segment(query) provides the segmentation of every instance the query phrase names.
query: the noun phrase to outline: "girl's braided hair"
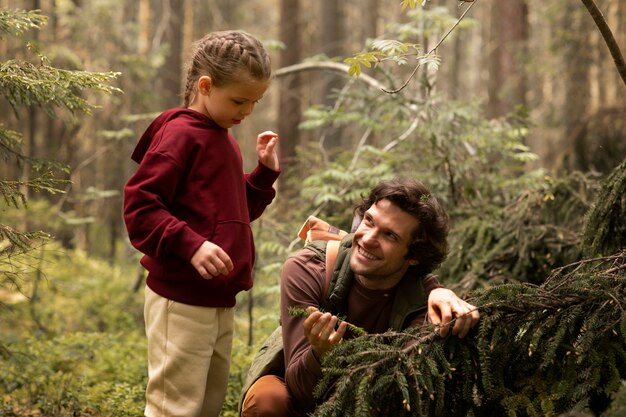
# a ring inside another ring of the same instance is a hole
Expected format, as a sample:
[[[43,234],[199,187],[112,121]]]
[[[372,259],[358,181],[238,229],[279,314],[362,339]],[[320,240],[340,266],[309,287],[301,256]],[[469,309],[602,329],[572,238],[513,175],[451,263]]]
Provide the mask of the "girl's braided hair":
[[[197,80],[204,75],[210,76],[214,86],[221,87],[237,81],[243,76],[248,75],[256,80],[268,80],[271,75],[271,65],[269,56],[261,42],[251,35],[243,31],[221,31],[209,33],[194,43],[191,60],[188,66],[184,95],[184,107],[189,106],[196,92]],[[245,71],[242,75],[241,71]]]

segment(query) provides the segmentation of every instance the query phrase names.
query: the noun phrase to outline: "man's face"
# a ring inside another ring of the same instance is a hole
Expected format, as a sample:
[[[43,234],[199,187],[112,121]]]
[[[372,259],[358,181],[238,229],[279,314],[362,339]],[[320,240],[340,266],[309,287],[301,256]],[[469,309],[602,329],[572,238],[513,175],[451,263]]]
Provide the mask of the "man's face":
[[[362,285],[371,289],[387,289],[396,285],[404,275],[408,267],[417,263],[413,260],[406,259],[413,232],[418,227],[418,220],[392,203],[388,200],[380,200],[369,208],[365,213],[362,220],[353,237],[353,248],[350,260],[350,266]]]

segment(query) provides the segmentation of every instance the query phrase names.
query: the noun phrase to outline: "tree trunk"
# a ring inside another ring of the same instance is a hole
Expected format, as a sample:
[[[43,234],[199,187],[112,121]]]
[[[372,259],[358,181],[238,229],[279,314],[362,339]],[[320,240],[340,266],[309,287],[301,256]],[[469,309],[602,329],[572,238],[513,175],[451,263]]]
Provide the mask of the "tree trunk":
[[[146,55],[150,51],[151,27],[150,23],[151,21],[151,11],[150,0],[139,0],[138,17],[138,24],[139,28],[138,39],[138,55]]]
[[[280,149],[281,166],[284,172],[290,172],[296,161],[296,155],[295,150],[300,136],[298,127],[301,117],[301,103],[300,80],[299,73],[280,79],[280,87],[278,133],[281,138],[279,143]],[[301,58],[300,53],[301,47],[299,21],[299,0],[281,0],[281,14],[280,39],[285,45],[285,49],[281,50],[280,61],[281,67],[285,67],[298,63]],[[279,179],[281,185],[285,183],[287,176],[283,174]]]
[[[320,14],[319,35],[321,52],[332,58],[342,57],[343,53],[343,43],[345,39],[344,26],[345,26],[342,5],[344,3],[333,0],[320,0]],[[324,75],[321,80],[321,85],[318,91],[321,95],[320,100],[327,106],[333,106],[335,103],[335,99],[331,97],[332,92],[341,88],[343,83],[343,79],[334,75]],[[338,128],[331,126],[323,132],[326,148],[335,148],[340,145],[341,133]]]
[[[171,0],[163,0],[162,19],[165,25],[164,40],[169,48],[169,53],[166,59],[163,69],[163,96],[165,107],[173,107],[182,105],[181,92],[183,77],[182,78],[183,29],[183,25],[185,13],[185,2],[174,2]]]
[[[600,64],[598,62],[590,61],[592,53],[591,47],[590,30],[591,23],[583,8],[566,8],[563,17],[563,27],[569,28],[566,39],[562,40],[562,48],[560,52],[562,57],[564,102],[561,110],[564,132],[563,139],[559,146],[555,146],[555,152],[567,153],[574,152],[574,164],[587,160],[584,149],[581,149],[582,154],[576,155],[575,144],[569,141],[590,113],[591,98],[590,79],[592,66]]]
[[[379,5],[379,0],[365,0],[363,3],[363,7],[361,7],[361,24],[360,28],[361,34],[361,39],[363,42],[369,38],[375,38],[378,34],[378,23],[379,13],[378,9]]]
[[[499,117],[508,113],[518,105],[526,105],[526,75],[522,64],[525,60],[528,34],[528,12],[525,0],[511,0],[505,2],[496,0],[492,2],[491,15],[490,46],[488,50],[489,68],[488,95],[487,116],[492,117]]]

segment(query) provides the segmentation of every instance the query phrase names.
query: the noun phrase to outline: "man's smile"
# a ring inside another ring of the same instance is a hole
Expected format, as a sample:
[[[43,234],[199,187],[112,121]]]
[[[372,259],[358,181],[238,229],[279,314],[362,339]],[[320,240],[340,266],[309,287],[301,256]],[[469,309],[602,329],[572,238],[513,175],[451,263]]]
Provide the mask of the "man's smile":
[[[379,258],[366,250],[360,245],[359,244],[357,248],[359,255],[369,260],[378,260]]]

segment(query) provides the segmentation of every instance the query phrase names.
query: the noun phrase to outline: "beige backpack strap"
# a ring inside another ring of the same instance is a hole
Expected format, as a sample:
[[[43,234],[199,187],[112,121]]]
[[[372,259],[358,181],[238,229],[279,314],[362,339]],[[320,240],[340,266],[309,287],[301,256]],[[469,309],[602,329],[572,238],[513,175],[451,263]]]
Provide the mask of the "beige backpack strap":
[[[327,242],[326,255],[326,276],[325,287],[324,298],[327,298],[330,286],[332,280],[333,272],[335,266],[335,262],[337,257],[339,248],[341,241],[337,240],[331,240]]]
[[[329,224],[329,223],[314,216],[309,216],[300,229],[298,233],[298,236],[307,243],[316,240],[325,240],[329,241],[336,240],[341,240],[347,233],[347,232]]]
[[[323,240],[327,241],[326,254],[325,298],[327,297],[332,279],[334,267],[340,244],[342,238],[346,236],[347,232],[331,225],[327,222],[311,215],[307,219],[299,230],[298,235],[305,243],[309,243],[315,240]]]

